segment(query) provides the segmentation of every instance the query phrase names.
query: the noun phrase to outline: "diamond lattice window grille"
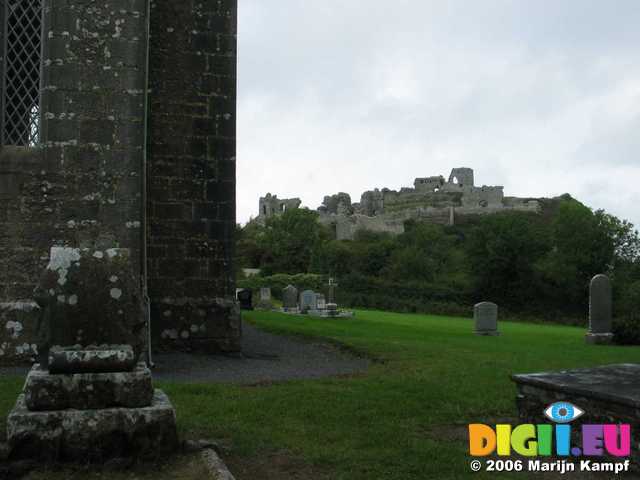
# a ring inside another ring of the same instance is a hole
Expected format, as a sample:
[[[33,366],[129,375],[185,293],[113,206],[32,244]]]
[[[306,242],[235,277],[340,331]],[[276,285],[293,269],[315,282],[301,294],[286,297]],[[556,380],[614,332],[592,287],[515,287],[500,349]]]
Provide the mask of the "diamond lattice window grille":
[[[41,52],[42,0],[4,0],[5,14],[4,38],[5,46],[4,83],[3,144],[8,145],[35,146],[40,142],[40,118],[39,97]]]

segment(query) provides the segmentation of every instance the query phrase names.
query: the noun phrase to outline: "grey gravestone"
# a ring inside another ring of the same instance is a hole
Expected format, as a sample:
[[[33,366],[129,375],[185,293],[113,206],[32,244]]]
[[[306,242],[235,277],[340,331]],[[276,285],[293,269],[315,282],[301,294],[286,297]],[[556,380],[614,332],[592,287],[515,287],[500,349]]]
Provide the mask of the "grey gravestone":
[[[292,285],[288,285],[283,291],[283,307],[285,311],[290,311],[298,309],[298,289]]]
[[[498,307],[495,303],[489,302],[482,302],[475,305],[474,308],[475,333],[479,335],[494,336],[499,335],[497,326],[498,314]]]
[[[265,288],[261,288],[260,291],[260,301],[271,301],[271,289],[267,287]]]
[[[327,306],[326,299],[324,295],[320,294],[318,294],[316,298],[316,306],[317,310],[325,310]]]
[[[273,309],[271,290],[269,287],[260,288],[260,299],[257,308],[265,310],[269,310]]]
[[[300,295],[300,308],[303,313],[305,313],[309,310],[317,307],[316,293],[311,290],[304,290]]]
[[[589,330],[586,336],[587,343],[596,344],[607,344],[611,342],[613,338],[612,329],[612,291],[610,279],[605,275],[601,274],[595,276],[592,280],[590,286],[589,313]]]

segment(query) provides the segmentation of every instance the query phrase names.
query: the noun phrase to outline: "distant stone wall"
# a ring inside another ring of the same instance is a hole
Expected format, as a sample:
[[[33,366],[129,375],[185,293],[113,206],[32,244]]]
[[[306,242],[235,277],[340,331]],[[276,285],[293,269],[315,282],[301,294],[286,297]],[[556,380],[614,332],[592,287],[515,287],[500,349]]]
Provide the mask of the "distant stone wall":
[[[152,303],[152,334],[158,347],[233,352],[240,350],[240,316],[234,299],[235,289],[232,264],[234,252],[236,144],[236,60],[237,0],[204,0],[199,2],[183,1],[153,3],[151,16],[150,123],[148,190],[148,259],[149,291]]]
[[[268,218],[285,213],[285,211],[299,208],[302,202],[299,198],[283,199],[279,199],[277,195],[273,195],[269,193],[266,196],[259,199],[259,212],[256,220],[260,223],[264,224]]]

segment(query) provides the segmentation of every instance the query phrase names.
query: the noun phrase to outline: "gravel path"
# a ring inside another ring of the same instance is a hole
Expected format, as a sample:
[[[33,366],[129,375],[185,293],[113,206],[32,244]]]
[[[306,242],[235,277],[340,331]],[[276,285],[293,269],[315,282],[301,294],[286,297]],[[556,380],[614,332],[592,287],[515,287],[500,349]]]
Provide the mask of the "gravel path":
[[[153,373],[155,380],[177,382],[257,384],[298,379],[308,379],[355,374],[365,372],[369,365],[369,360],[351,355],[328,343],[314,342],[264,332],[245,322],[243,328],[243,357],[239,358],[234,357],[177,353],[159,354],[154,357],[155,366]],[[0,375],[25,376],[29,368],[17,367],[15,368],[0,368]]]

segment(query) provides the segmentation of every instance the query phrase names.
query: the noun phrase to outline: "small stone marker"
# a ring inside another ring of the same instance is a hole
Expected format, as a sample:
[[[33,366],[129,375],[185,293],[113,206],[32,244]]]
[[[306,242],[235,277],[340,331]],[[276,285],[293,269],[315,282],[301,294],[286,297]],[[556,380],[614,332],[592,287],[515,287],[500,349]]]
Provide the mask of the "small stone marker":
[[[316,309],[319,310],[325,310],[327,306],[325,295],[319,294],[316,297]]]
[[[296,311],[298,310],[298,289],[292,285],[288,285],[283,291],[283,308],[285,312]]]
[[[307,313],[311,309],[315,309],[317,305],[316,294],[311,290],[306,290],[301,293],[300,298],[300,308],[303,313]]]
[[[264,310],[272,310],[273,308],[271,290],[269,287],[260,288],[260,299],[257,308]]]
[[[495,303],[489,302],[482,302],[474,305],[475,334],[479,335],[488,336],[495,336],[499,335],[497,326],[498,314],[498,307]]]
[[[589,315],[589,330],[586,336],[586,342],[592,344],[610,344],[613,338],[612,329],[612,291],[610,279],[605,275],[599,274],[592,279],[590,286]]]

